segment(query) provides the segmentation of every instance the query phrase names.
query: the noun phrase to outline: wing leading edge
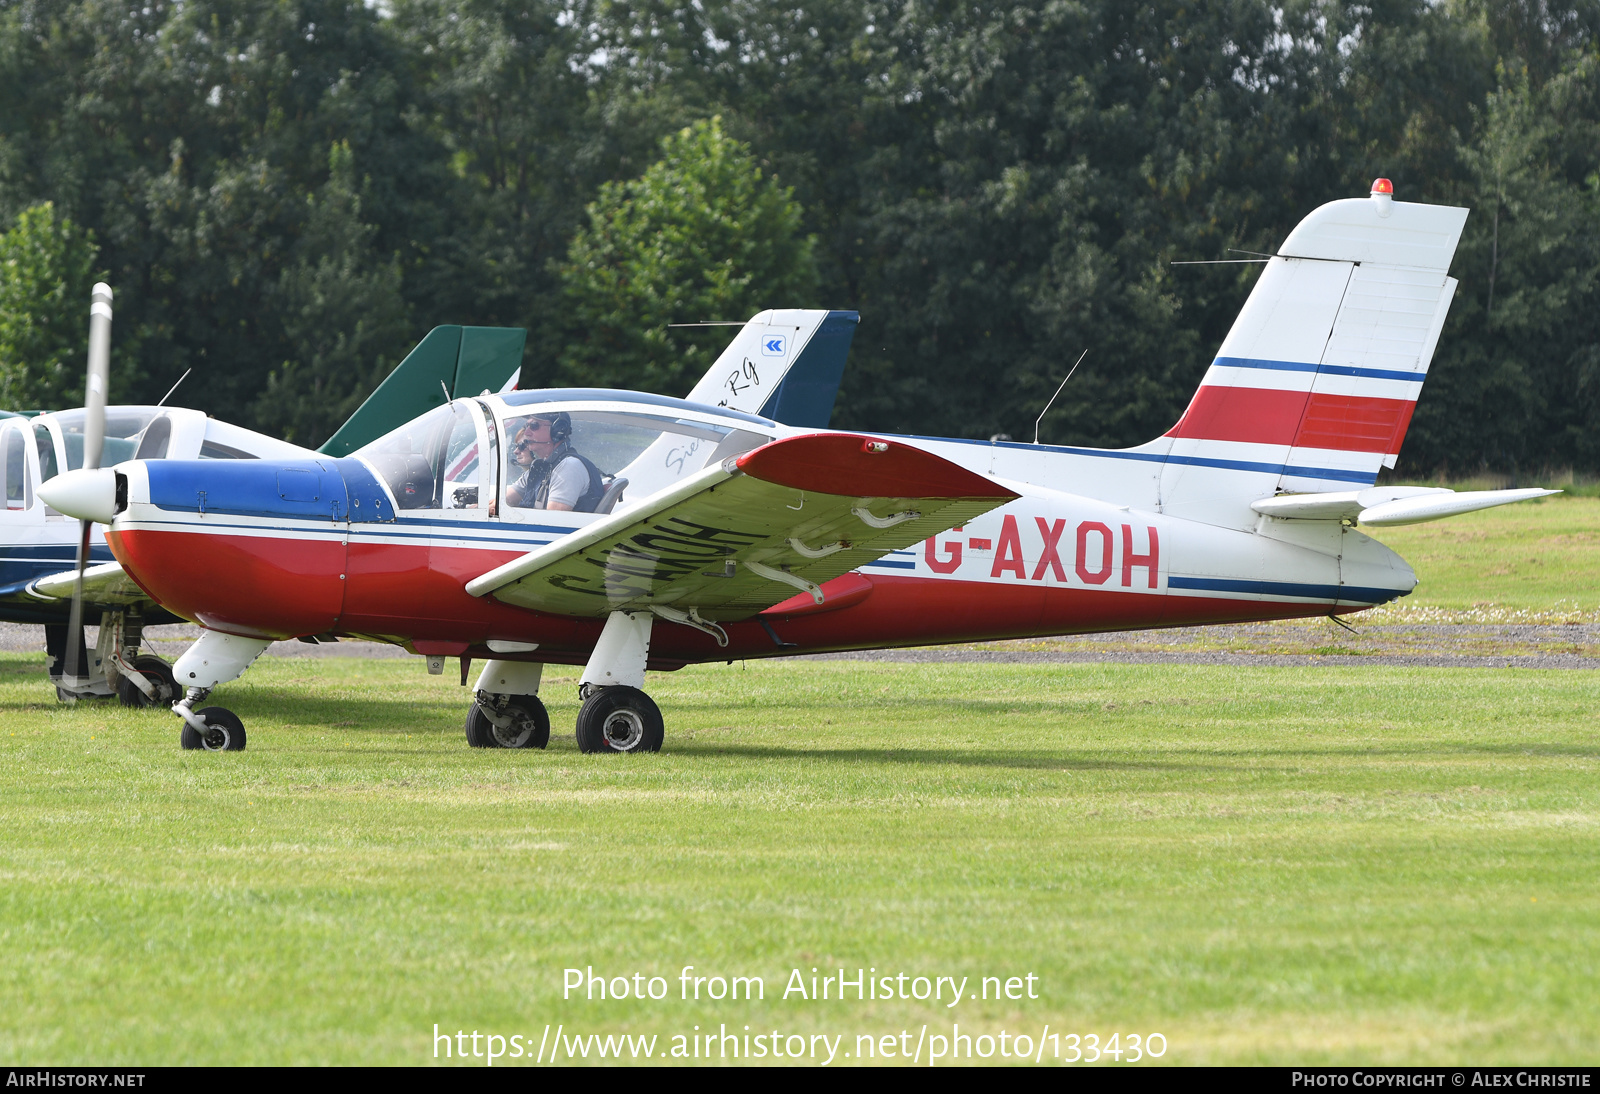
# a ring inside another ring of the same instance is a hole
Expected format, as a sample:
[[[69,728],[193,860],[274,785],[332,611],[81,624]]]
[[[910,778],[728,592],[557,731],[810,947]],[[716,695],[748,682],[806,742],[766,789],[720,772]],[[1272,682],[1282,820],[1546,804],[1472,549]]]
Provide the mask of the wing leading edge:
[[[828,433],[783,439],[730,459],[629,510],[611,516],[467,582],[466,591],[520,607],[571,616],[596,617],[615,611],[689,610],[706,620],[731,621],[747,618],[804,590],[820,603],[819,584],[1004,505],[1019,496],[1001,484],[918,448],[859,435]]]

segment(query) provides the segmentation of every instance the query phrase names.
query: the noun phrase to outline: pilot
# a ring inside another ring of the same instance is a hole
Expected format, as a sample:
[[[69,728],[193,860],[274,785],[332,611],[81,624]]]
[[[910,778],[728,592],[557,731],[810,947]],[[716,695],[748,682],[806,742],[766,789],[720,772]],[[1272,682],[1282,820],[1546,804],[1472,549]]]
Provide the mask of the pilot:
[[[507,488],[506,499],[509,506],[592,513],[606,490],[603,475],[596,465],[573,449],[570,442],[572,428],[571,417],[565,411],[528,418],[513,444],[512,456],[524,472]]]

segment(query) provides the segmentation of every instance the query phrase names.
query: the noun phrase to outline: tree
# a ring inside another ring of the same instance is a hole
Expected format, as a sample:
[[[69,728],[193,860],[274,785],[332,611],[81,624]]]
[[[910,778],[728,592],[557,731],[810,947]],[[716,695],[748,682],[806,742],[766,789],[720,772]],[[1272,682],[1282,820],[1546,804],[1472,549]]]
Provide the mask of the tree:
[[[48,201],[24,210],[10,230],[0,235],[0,405],[12,409],[58,409],[83,405],[86,370],[89,298],[96,277],[94,266],[99,249],[92,235],[66,217],[57,218],[53,204]]]
[[[371,246],[376,229],[362,220],[362,202],[349,144],[341,141],[330,148],[330,178],[308,202],[306,229],[297,245],[293,263],[281,271],[270,303],[279,312],[288,341],[298,354],[271,373],[255,408],[258,425],[296,443],[312,447],[327,439],[399,361],[409,346],[408,313],[401,291],[402,276],[397,258],[383,259]]]
[[[1501,70],[1499,88],[1486,96],[1476,131],[1458,151],[1464,167],[1453,197],[1472,209],[1452,270],[1461,282],[1403,453],[1402,471],[1493,468],[1511,472],[1555,465],[1594,467],[1600,454],[1600,404],[1594,365],[1600,358],[1600,186],[1594,149],[1600,139],[1600,62],[1579,55],[1541,86],[1524,69]]]
[[[570,340],[560,362],[561,379],[579,386],[633,387],[681,396],[704,373],[727,340],[726,334],[669,328],[670,323],[743,320],[765,308],[814,306],[817,280],[813,237],[802,234],[802,211],[790,191],[764,171],[746,145],[725,135],[718,116],[663,139],[662,158],[634,182],[606,183],[588,210],[588,225],[576,232],[561,271]]]

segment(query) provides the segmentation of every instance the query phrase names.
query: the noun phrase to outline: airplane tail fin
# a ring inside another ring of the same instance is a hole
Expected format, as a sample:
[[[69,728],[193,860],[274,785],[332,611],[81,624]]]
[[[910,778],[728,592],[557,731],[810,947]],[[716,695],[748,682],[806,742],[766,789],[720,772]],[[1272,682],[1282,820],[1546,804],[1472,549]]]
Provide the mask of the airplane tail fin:
[[[1371,198],[1334,201],[1308,214],[1271,258],[1181,420],[1153,446],[1166,450],[1160,495],[1166,511],[1218,505],[1222,498],[1243,502],[1237,517],[1249,522],[1248,501],[1281,492],[1318,492],[1372,485],[1381,467],[1395,464],[1457,283],[1446,274],[1469,211],[1462,208],[1395,202],[1387,180],[1377,180]],[[1218,471],[1230,471],[1228,486],[1210,481]],[[1250,481],[1242,492],[1237,472],[1246,472]]]
[[[857,312],[818,310],[769,310],[760,313],[747,322],[688,395],[687,400],[758,414],[789,425],[822,428],[828,425],[859,316]]]
[[[451,399],[476,395],[483,391],[498,391],[520,370],[527,333],[524,329],[443,325],[432,329],[319,450],[326,454],[341,457],[445,402],[446,389]]]

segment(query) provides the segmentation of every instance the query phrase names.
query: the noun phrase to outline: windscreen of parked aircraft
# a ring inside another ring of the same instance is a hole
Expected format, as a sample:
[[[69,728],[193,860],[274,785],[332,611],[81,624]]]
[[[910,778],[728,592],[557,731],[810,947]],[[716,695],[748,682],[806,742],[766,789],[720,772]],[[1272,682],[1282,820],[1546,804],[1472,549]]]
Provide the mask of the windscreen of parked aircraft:
[[[109,407],[106,416],[106,431],[100,466],[107,467],[132,459],[137,449],[137,438],[160,412],[157,408],[122,409]],[[54,413],[50,415],[61,427],[68,471],[83,467],[85,412],[82,408]]]

